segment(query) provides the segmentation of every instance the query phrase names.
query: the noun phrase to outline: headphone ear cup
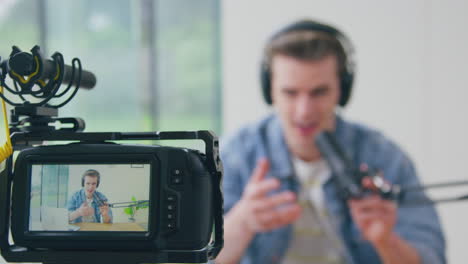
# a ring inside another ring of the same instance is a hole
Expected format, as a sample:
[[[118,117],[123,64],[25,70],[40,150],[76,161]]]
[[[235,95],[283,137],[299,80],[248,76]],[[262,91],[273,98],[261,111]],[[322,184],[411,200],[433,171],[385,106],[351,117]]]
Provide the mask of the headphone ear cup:
[[[261,84],[262,92],[265,102],[269,105],[273,104],[272,103],[271,92],[271,79],[270,72],[267,68],[266,64],[264,63],[262,63],[260,75],[260,80]]]
[[[352,87],[354,79],[354,74],[347,71],[341,75],[340,85],[341,85],[340,89],[341,95],[340,93],[339,105],[343,107],[346,105],[350,98],[351,94]]]

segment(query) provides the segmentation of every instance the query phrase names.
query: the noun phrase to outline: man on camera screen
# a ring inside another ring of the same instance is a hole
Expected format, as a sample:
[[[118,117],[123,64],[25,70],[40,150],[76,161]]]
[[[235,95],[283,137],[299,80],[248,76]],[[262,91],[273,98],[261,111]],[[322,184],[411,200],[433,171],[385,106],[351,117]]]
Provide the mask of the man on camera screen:
[[[107,223],[112,223],[112,212],[107,203],[107,199],[105,195],[97,191],[100,181],[100,173],[96,170],[90,169],[85,171],[82,177],[82,189],[74,193],[68,202],[69,219],[70,223],[88,222]]]

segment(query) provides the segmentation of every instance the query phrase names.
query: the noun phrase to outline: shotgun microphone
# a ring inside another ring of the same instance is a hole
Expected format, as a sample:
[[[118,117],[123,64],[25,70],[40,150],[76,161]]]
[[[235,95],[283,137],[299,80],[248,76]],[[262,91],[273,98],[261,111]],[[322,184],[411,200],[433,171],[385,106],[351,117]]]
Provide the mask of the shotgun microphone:
[[[4,61],[7,70],[11,77],[15,79],[19,79],[23,76],[31,76],[37,74],[37,79],[43,81],[56,78],[59,74],[60,69],[57,65],[56,61],[49,59],[43,59],[43,56],[38,56],[40,51],[38,46],[33,47],[31,51],[33,53],[23,52],[17,47],[13,45],[13,49],[9,59]],[[91,71],[82,70],[81,75],[80,88],[91,89],[96,85],[96,77]],[[69,65],[64,64],[63,71],[63,77],[62,84],[69,84],[73,81],[77,81],[73,73],[73,67]]]

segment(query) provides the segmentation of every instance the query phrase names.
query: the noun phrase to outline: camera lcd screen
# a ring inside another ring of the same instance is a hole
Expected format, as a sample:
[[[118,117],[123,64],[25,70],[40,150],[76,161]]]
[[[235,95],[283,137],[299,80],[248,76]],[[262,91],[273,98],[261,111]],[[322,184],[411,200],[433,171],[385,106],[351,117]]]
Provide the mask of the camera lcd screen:
[[[92,231],[144,232],[148,232],[150,189],[150,163],[130,164],[31,164],[31,179],[29,215],[29,231],[66,231],[73,232]]]

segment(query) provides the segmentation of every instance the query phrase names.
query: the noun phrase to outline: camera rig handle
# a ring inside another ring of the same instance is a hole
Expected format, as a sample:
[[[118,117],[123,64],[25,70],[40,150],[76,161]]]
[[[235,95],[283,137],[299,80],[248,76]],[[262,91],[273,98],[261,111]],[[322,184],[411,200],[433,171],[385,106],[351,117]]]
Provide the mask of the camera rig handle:
[[[79,141],[83,143],[105,143],[109,141],[130,140],[171,140],[175,139],[198,140],[204,141],[205,145],[206,166],[213,180],[213,185],[214,235],[214,239],[206,248],[194,251],[169,250],[154,252],[130,252],[112,251],[106,252],[84,251],[82,255],[87,257],[80,260],[76,258],[76,252],[66,251],[56,251],[45,254],[39,250],[34,250],[9,244],[8,238],[11,204],[7,198],[11,197],[13,157],[9,157],[6,162],[6,167],[0,174],[0,192],[7,195],[0,195],[0,247],[2,254],[8,261],[19,262],[30,261],[31,258],[40,259],[46,264],[59,263],[104,263],[112,258],[112,263],[122,264],[131,263],[149,263],[186,262],[185,259],[196,260],[197,263],[203,263],[215,258],[223,247],[223,197],[221,189],[223,170],[219,154],[219,144],[218,139],[213,132],[204,130],[198,131],[137,132],[133,133],[109,132],[78,132],[56,130],[54,131],[15,132],[10,136],[15,150],[20,150],[45,141]]]

